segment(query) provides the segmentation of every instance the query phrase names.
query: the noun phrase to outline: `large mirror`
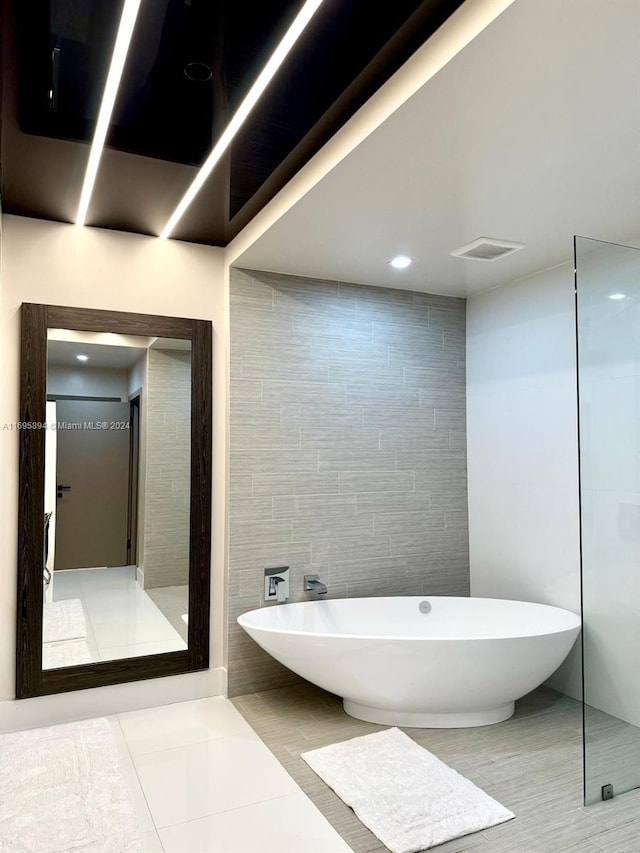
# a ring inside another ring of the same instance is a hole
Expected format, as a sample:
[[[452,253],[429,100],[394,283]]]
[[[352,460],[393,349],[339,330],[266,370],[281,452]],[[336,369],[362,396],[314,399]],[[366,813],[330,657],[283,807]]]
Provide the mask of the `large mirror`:
[[[202,321],[26,304],[22,308],[20,515],[17,690],[18,698],[195,670],[208,667],[211,462],[211,323]]]

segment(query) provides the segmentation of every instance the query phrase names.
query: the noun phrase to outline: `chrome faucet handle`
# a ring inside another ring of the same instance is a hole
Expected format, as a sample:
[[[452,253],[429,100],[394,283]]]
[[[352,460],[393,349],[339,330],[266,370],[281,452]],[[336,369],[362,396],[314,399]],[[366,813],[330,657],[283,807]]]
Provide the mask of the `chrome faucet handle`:
[[[269,578],[269,594],[275,594],[277,590],[277,585],[285,581],[282,577],[275,575],[271,575]]]
[[[281,566],[279,567],[268,568],[264,570],[264,592],[265,600],[267,601],[276,599],[280,603],[284,602],[288,599],[289,593],[289,566]]]
[[[286,589],[286,583],[285,578],[278,576],[270,576],[269,585],[269,595],[276,595],[277,602],[282,603],[287,600]]]

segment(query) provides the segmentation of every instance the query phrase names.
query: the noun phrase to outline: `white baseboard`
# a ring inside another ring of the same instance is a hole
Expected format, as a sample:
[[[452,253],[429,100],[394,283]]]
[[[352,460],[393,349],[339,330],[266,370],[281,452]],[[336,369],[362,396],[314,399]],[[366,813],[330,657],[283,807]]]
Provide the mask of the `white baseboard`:
[[[203,671],[130,683],[19,700],[0,701],[0,733],[22,730],[108,715],[214,696],[227,696],[227,670],[223,667]]]

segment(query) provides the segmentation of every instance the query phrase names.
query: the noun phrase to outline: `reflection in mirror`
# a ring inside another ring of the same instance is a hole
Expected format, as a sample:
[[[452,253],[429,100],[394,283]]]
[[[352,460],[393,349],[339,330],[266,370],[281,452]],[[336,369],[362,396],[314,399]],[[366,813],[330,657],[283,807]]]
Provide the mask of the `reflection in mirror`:
[[[48,329],[47,356],[47,426],[45,447],[44,584],[42,668],[49,669],[187,649],[191,451],[191,344],[189,340]]]

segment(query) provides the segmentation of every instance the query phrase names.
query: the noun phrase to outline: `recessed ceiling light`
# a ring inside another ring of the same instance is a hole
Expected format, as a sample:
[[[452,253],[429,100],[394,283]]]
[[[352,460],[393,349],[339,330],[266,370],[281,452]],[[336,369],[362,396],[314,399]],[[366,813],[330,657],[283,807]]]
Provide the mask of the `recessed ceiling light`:
[[[608,296],[609,299],[617,301],[626,298],[626,294],[622,293],[614,293]]]
[[[412,263],[412,259],[407,256],[400,255],[395,257],[390,261],[388,262],[393,268],[398,269],[405,269]]]
[[[88,361],[89,357],[87,355],[83,354],[80,354],[76,355],[77,360],[84,362]]]
[[[76,225],[84,225],[90,202],[104,145],[121,79],[135,24],[141,0],[125,0],[110,66],[104,91],[84,180],[76,221]]]
[[[163,239],[167,239],[196,196],[240,129],[309,22],[324,0],[307,0],[257,78],[202,166],[185,194],[172,214],[159,236]]]

